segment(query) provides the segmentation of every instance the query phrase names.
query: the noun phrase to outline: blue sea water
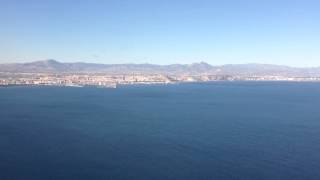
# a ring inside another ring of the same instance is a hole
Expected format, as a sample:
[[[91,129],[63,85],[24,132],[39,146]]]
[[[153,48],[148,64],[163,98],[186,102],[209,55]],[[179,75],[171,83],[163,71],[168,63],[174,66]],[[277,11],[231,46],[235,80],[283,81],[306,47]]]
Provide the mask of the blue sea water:
[[[227,180],[231,179],[244,180],[285,180],[320,179],[320,83],[256,82],[216,82],[216,83],[139,86],[125,86],[115,89],[44,87],[12,87],[0,88],[0,180],[108,180],[162,180],[166,179],[183,180]]]

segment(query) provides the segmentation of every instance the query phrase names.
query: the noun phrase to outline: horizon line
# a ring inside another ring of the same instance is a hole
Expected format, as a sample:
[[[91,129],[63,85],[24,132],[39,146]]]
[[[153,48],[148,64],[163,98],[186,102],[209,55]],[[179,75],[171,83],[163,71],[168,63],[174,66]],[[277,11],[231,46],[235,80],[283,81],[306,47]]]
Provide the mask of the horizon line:
[[[283,64],[260,63],[253,62],[243,63],[237,63],[231,64],[233,63],[218,64],[214,65],[204,61],[193,62],[188,64],[182,63],[160,64],[146,62],[142,63],[126,62],[128,63],[102,63],[96,62],[76,61],[63,61],[50,58],[49,59],[37,60],[21,62],[14,62],[4,63],[0,63],[0,65],[17,64],[26,64],[40,62],[52,61],[63,64],[70,64],[81,63],[88,64],[107,65],[152,65],[164,66],[177,65],[185,65],[202,64],[206,64],[215,67],[219,66],[238,65],[265,65],[282,66],[292,68],[320,68],[320,65],[316,66],[294,66]]]

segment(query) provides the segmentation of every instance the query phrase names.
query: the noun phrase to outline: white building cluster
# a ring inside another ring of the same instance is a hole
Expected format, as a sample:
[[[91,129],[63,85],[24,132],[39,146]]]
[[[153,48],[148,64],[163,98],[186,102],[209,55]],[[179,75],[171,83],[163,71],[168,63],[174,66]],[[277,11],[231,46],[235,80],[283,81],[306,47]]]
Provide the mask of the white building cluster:
[[[320,77],[296,77],[274,76],[239,76],[217,75],[174,75],[152,74],[123,74],[119,75],[101,74],[59,74],[33,73],[23,73],[14,73],[10,74],[6,73],[4,74],[0,73],[0,85],[4,86],[13,85],[35,85],[37,86],[41,85],[62,86],[76,86],[80,87],[85,86],[92,86],[114,88],[118,85],[127,84],[163,84],[185,82],[196,82],[219,81],[320,81]]]

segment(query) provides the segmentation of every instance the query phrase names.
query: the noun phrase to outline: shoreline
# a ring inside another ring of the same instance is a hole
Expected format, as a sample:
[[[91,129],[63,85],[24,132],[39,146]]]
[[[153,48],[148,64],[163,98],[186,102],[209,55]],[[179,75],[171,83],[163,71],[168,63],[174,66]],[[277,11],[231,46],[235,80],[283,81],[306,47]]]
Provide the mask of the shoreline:
[[[252,83],[320,83],[320,81],[313,80],[315,81],[307,80],[303,81],[285,80],[263,80],[265,81],[259,80],[220,80],[218,81],[198,81],[182,82],[162,83],[132,83],[118,84],[110,86],[90,85],[75,85],[77,84],[71,85],[67,85],[47,84],[39,84],[41,85],[35,84],[16,84],[0,85],[0,88],[19,87],[60,87],[81,88],[100,88],[111,89],[115,89],[119,87],[132,86],[152,86],[156,85],[163,86],[171,85],[188,84],[208,84],[224,82],[233,83],[239,83],[243,82]]]

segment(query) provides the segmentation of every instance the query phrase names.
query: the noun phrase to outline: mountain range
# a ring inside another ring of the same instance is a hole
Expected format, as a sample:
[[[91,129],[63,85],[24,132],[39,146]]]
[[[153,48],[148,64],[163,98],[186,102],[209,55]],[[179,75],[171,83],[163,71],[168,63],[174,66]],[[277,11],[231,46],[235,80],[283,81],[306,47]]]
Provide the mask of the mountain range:
[[[132,73],[149,74],[153,74],[157,73],[162,74],[171,74],[181,75],[185,74],[192,75],[199,75],[203,74],[218,75],[247,76],[262,76],[266,75],[293,76],[301,76],[305,77],[314,76],[320,76],[320,67],[310,68],[298,68],[280,65],[260,64],[233,64],[217,66],[213,66],[207,63],[203,62],[188,64],[157,65],[153,64],[107,64],[85,63],[81,62],[73,63],[64,63],[50,59],[51,60],[37,61],[27,63],[16,63],[0,64],[0,72],[15,73],[96,73],[119,74],[128,74]]]

